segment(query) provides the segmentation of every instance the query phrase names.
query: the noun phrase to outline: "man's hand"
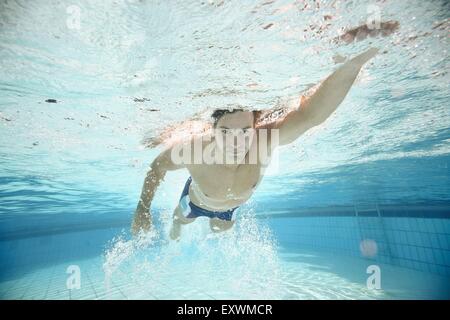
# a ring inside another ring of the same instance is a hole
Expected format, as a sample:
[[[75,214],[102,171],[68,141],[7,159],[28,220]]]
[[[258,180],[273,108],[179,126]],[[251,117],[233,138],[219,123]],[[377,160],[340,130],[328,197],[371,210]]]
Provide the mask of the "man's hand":
[[[138,208],[135,213],[131,228],[132,233],[134,236],[141,232],[142,231],[147,232],[150,230],[152,222],[150,213],[148,209],[140,208]]]
[[[379,49],[373,47],[360,54],[352,59],[350,60],[361,66],[376,55],[379,51]]]

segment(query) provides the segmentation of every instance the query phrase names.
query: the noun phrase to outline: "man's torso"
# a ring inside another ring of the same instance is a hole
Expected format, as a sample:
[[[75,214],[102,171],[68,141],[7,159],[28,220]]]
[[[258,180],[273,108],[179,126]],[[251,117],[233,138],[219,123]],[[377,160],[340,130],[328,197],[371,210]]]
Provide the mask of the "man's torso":
[[[249,150],[245,157],[245,161],[236,168],[230,168],[223,164],[208,164],[204,163],[200,164],[190,164],[186,166],[192,177],[193,181],[190,186],[189,191],[190,200],[196,205],[205,209],[214,211],[227,210],[238,206],[246,202],[252,195],[263,176],[264,167],[257,151],[257,139],[254,140]],[[204,150],[209,144],[214,142],[214,137],[211,141],[201,142]],[[256,152],[257,155],[254,162],[250,156],[251,152]]]

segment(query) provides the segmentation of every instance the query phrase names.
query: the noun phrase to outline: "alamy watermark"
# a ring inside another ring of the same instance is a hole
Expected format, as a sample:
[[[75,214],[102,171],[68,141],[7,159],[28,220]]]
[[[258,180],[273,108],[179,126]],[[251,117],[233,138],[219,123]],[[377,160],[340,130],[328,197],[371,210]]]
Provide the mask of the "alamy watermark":
[[[368,29],[372,30],[377,29],[381,29],[381,10],[379,6],[375,5],[368,5],[367,8],[367,12],[368,16],[366,21],[366,25]]]
[[[213,164],[237,165],[242,164],[260,164],[267,167],[270,163],[278,164],[278,153],[276,149],[279,145],[279,129],[258,129],[250,128],[248,129],[214,129],[214,134],[202,136],[197,139],[193,139],[187,142],[177,144],[171,148],[171,159],[174,164],[179,165],[204,164],[210,165]]]
[[[367,278],[366,284],[367,288],[371,290],[380,290],[381,288],[381,270],[379,266],[377,265],[371,265],[367,267],[366,272],[366,273],[371,275]]]
[[[69,16],[66,20],[66,25],[68,29],[75,30],[80,30],[81,28],[81,9],[79,6],[75,5],[71,5],[66,8],[66,12]]]
[[[77,265],[71,265],[66,269],[66,273],[69,274],[66,281],[66,288],[69,290],[80,289],[81,287],[81,271],[79,266]]]

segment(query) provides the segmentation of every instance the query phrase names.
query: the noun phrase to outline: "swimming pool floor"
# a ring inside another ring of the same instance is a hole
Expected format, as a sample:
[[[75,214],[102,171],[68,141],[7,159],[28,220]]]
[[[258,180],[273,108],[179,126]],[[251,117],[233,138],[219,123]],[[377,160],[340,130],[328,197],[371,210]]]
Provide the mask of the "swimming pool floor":
[[[267,280],[256,277],[248,279],[247,285],[242,286],[242,277],[236,285],[234,290],[230,290],[230,285],[235,279],[224,279],[208,281],[212,274],[198,269],[193,269],[190,263],[185,264],[178,262],[166,270],[160,269],[154,273],[140,266],[141,270],[126,263],[122,264],[109,280],[105,280],[105,274],[102,267],[104,260],[102,256],[79,261],[73,261],[35,270],[24,275],[0,283],[1,299],[181,299],[360,299],[449,299],[450,295],[448,286],[450,279],[439,276],[388,265],[381,265],[381,290],[368,289],[366,285],[367,274],[365,269],[374,262],[354,257],[345,257],[323,252],[321,253],[279,248],[280,270],[277,283],[273,290],[267,287]],[[68,276],[66,272],[68,265],[77,264],[81,271],[81,282],[80,289],[68,290],[66,286]],[[221,271],[217,270],[216,276],[220,277]]]

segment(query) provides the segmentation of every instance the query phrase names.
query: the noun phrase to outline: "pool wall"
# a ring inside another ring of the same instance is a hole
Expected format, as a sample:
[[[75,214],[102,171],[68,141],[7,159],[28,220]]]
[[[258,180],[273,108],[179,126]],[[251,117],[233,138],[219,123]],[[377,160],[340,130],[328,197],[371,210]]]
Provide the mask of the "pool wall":
[[[280,212],[264,216],[282,246],[328,251],[347,255],[358,256],[375,261],[431,273],[450,276],[450,208],[445,206],[426,207],[388,206],[376,206],[376,207],[360,209],[353,207],[310,209]]]
[[[355,256],[381,263],[385,263],[445,276],[450,276],[450,209],[445,206],[410,207],[404,206],[381,206],[377,209],[369,208],[342,207],[287,210],[258,215],[262,224],[266,224],[271,228],[280,246],[300,249],[332,252],[341,255]],[[4,279],[17,276],[37,268],[59,263],[67,263],[102,255],[112,239],[128,231],[131,217],[109,219],[99,216],[86,218],[81,221],[73,220],[71,224],[61,225],[57,222],[53,226],[48,223],[37,223],[30,227],[22,226],[13,231],[1,233],[0,244],[0,277]],[[31,219],[26,219],[29,224]],[[71,220],[66,217],[65,221]]]

